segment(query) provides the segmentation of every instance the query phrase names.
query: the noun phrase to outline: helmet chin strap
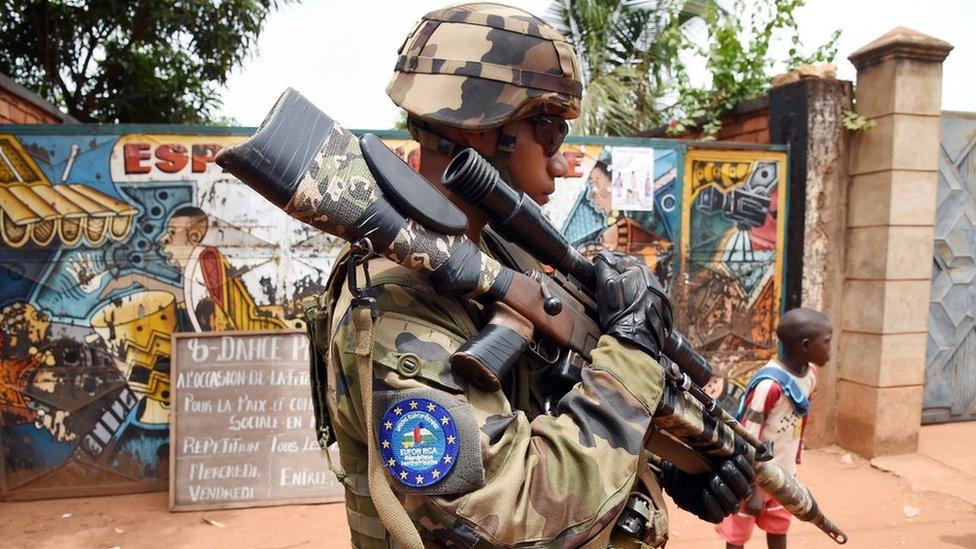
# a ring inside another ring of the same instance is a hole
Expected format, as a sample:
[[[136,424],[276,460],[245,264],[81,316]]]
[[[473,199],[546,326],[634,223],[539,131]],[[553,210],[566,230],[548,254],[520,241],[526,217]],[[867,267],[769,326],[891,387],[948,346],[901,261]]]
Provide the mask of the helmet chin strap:
[[[452,158],[467,146],[446,137],[440,133],[429,124],[413,117],[408,117],[408,128],[413,139],[419,143],[424,148],[436,151],[440,154]],[[502,179],[512,187],[512,183],[509,171],[509,167],[516,144],[519,120],[514,120],[508,122],[500,128],[495,155],[485,158],[499,173]]]

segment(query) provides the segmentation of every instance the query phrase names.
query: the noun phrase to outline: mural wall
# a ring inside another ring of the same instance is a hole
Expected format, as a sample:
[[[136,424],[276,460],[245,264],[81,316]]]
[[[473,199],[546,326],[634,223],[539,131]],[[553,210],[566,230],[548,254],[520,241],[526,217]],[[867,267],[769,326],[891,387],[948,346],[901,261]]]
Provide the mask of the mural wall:
[[[588,184],[579,189],[562,227],[565,236],[588,257],[605,248],[642,256],[666,286],[675,306],[676,325],[713,364],[721,375],[708,390],[733,410],[751,374],[776,354],[775,327],[780,315],[785,234],[786,182],[786,155],[782,152],[714,150],[664,142],[645,150],[653,156],[652,179],[643,187],[638,177],[635,194],[650,194],[652,200],[624,198],[624,208],[615,209],[615,195],[627,188],[627,174],[619,184],[616,170],[614,165],[615,151],[631,162],[632,146],[580,146]],[[639,210],[625,208],[643,203]]]
[[[165,488],[167,475],[171,337],[173,332],[271,329],[301,326],[301,305],[321,292],[340,243],[287,217],[213,163],[215,153],[247,135],[236,129],[217,136],[208,128],[169,134],[104,133],[104,128],[55,127],[17,128],[0,136],[0,437],[3,454],[0,492],[12,497],[62,496]],[[782,153],[687,150],[684,144],[645,141],[616,149],[596,139],[563,145],[570,170],[544,211],[587,256],[606,248],[641,255],[665,283],[678,304],[678,326],[740,378],[774,350],[771,329],[778,316],[783,232],[784,162]],[[414,166],[420,161],[416,144],[395,136],[384,141]],[[718,385],[715,391],[734,391],[735,384]]]
[[[699,350],[721,368],[726,382],[721,392],[727,409],[734,409],[751,374],[776,354],[775,328],[780,316],[786,221],[786,156],[782,153],[731,151],[689,150],[687,157],[683,191],[681,271],[682,283],[673,296],[682,329]]]
[[[178,331],[260,330],[301,326],[300,305],[321,290],[340,244],[287,217],[212,162],[219,149],[242,139],[242,135],[60,134],[64,128],[50,128],[50,134],[0,135],[0,345],[0,404],[5,492],[15,496],[59,495],[165,488],[167,475],[171,334]],[[404,141],[390,141],[406,156]]]

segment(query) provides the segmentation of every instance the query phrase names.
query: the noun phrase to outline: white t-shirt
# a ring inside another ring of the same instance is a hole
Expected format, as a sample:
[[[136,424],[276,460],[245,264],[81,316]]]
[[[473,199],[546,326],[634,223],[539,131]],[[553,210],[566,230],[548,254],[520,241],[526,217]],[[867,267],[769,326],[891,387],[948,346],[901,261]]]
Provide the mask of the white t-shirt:
[[[807,418],[797,415],[793,403],[777,381],[770,379],[763,379],[746,397],[746,404],[741,421],[748,431],[764,442],[772,442],[774,458],[787,473],[795,474],[795,465],[799,462],[802,447],[802,437]],[[800,388],[809,399],[816,382],[817,371],[815,365],[810,365],[805,375],[801,377],[796,376],[789,372],[779,361],[774,359],[763,367],[777,367],[796,380]]]

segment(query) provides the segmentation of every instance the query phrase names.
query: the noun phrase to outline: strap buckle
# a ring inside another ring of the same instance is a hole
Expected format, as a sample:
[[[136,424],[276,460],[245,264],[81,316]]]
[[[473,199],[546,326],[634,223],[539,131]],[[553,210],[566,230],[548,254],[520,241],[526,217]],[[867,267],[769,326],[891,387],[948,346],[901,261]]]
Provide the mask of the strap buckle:
[[[366,295],[364,291],[359,287],[357,279],[357,267],[361,265],[363,269],[367,288],[371,287],[371,279],[368,264],[368,260],[374,253],[371,241],[364,237],[352,243],[350,259],[347,263],[347,279],[349,289],[353,296],[351,303],[352,307],[368,307],[372,318],[376,319],[378,315],[378,306],[375,298]]]
[[[624,509],[618,517],[615,527],[616,531],[629,537],[637,539],[643,539],[648,529],[653,527],[653,510],[656,510],[654,503],[650,498],[639,492],[631,492]]]
[[[328,425],[323,425],[318,429],[319,435],[317,441],[319,445],[323,450],[327,450],[329,445],[329,440],[331,437],[331,431]]]

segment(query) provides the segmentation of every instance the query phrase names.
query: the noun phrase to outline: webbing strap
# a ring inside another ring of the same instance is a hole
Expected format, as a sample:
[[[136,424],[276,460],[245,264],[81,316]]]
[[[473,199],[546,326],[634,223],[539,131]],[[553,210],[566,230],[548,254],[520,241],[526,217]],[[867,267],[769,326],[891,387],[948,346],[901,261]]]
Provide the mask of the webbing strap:
[[[363,514],[346,507],[347,520],[351,530],[360,534],[380,540],[386,539],[386,529],[381,521],[378,517]]]
[[[395,70],[408,73],[457,75],[509,83],[520,87],[537,89],[582,98],[582,85],[580,81],[550,74],[520,69],[512,66],[485,62],[454,60],[414,55],[400,55],[396,64]]]
[[[741,421],[745,410],[746,400],[751,391],[755,389],[759,382],[765,379],[771,379],[779,384],[792,404],[797,415],[803,418],[808,413],[810,405],[808,397],[804,393],[802,388],[794,377],[784,370],[773,366],[765,366],[754,374],[743,393],[734,417]]]
[[[384,475],[384,469],[380,462],[376,442],[374,438],[372,405],[373,389],[372,384],[373,376],[372,367],[374,335],[374,323],[371,309],[367,306],[355,306],[353,310],[353,318],[356,334],[356,342],[355,346],[357,373],[363,407],[363,415],[365,426],[365,435],[368,452],[368,486],[375,507],[382,523],[391,536],[400,546],[410,549],[422,549],[423,545],[419,533],[400,502],[393,493]]]
[[[434,151],[441,155],[452,159],[454,155],[461,147],[459,144],[443,136],[437,131],[430,127],[430,124],[418,118],[412,117],[408,117],[408,129],[411,133],[411,137],[420,144],[422,148]]]
[[[560,33],[542,21],[532,22],[513,17],[505,17],[498,15],[472,12],[460,7],[449,7],[425,14],[424,19],[444,22],[459,23],[466,23],[485,26],[554,41],[563,41],[567,40]]]
[[[345,479],[343,483],[348,490],[354,494],[361,497],[370,497],[370,494],[368,486],[368,480],[366,475],[356,474],[346,474]]]
[[[665,545],[668,539],[669,527],[669,522],[666,504],[663,498],[663,493],[657,476],[645,460],[638,472],[638,477],[644,485],[647,494],[653,502],[656,508],[652,512],[652,517],[650,523],[650,528],[653,533],[653,539],[648,540],[651,547],[660,547]]]

